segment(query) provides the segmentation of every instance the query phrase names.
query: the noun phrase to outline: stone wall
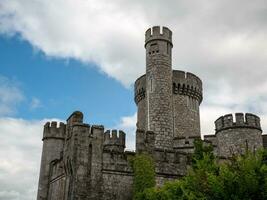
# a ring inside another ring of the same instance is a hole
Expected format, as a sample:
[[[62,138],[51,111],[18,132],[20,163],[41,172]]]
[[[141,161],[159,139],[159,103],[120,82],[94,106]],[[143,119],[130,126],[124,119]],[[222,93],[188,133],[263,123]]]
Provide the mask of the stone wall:
[[[45,128],[45,135],[50,134],[52,128],[53,132],[59,133],[64,136],[62,145],[59,144],[55,145],[54,140],[44,141],[49,146],[56,147],[61,150],[57,155],[57,149],[53,148],[49,149],[51,156],[55,150],[54,158],[46,160],[41,167],[45,166],[47,177],[46,191],[47,197],[43,198],[39,197],[38,200],[44,199],[49,200],[86,199],[90,200],[101,199],[109,199],[128,200],[132,199],[132,185],[133,173],[130,164],[130,158],[134,156],[135,152],[125,152],[125,134],[123,131],[111,130],[104,131],[104,126],[95,125],[91,126],[87,124],[83,123],[83,116],[81,112],[74,112],[68,119],[66,124],[63,130],[63,124],[57,129],[54,122],[52,126],[48,122]],[[47,158],[47,154],[44,154],[42,159]],[[41,168],[41,173],[45,170]]]
[[[172,38],[172,34],[170,30],[163,27],[162,34],[160,31],[160,27],[154,27],[146,31],[146,40],[145,44],[146,52],[146,83],[147,105],[147,109],[146,109],[148,121],[147,122],[147,130],[155,132],[155,147],[165,149],[172,149],[173,131],[172,103],[172,77],[171,60]]]
[[[123,172],[109,171],[103,171],[103,195],[102,199],[105,200],[132,200],[133,194],[133,176],[132,172],[131,174]]]
[[[200,79],[196,76],[194,74],[182,71],[174,70],[173,73],[173,106],[174,128],[174,137],[176,138],[193,136],[194,137],[200,137],[200,123],[199,106],[202,100],[202,83]]]
[[[56,122],[47,122],[44,127],[43,136],[43,145],[42,152],[41,163],[38,188],[37,200],[40,200],[47,199],[47,197],[49,185],[50,167],[50,163],[55,160],[60,159],[61,154],[63,150],[65,133],[65,123],[60,123],[58,127]]]
[[[137,129],[146,130],[147,130],[147,114],[146,116],[147,110],[146,112],[147,108],[146,89],[146,75],[144,75],[140,77],[135,81],[135,92],[134,99],[137,106]]]
[[[267,135],[265,134],[266,135],[262,135],[263,147],[267,149]]]
[[[65,176],[63,163],[62,158],[59,160],[54,160],[54,161],[50,163],[50,173],[49,184],[49,188],[48,195],[49,195],[47,199],[52,200],[65,199],[65,190],[66,176]]]
[[[237,154],[244,153],[246,149],[253,151],[257,149],[262,148],[262,132],[260,124],[260,119],[258,116],[248,113],[244,115],[243,113],[235,113],[235,121],[232,114],[228,114],[223,116],[219,118],[215,121],[216,130],[216,134],[218,145],[218,150],[219,156],[224,157],[229,157],[233,155],[233,154]]]
[[[173,86],[172,99],[172,109],[171,113],[174,122],[173,126],[173,138],[175,139],[183,137],[200,137],[200,123],[199,106],[202,100],[202,82],[198,77],[191,73],[187,73],[183,71],[173,70],[172,81]],[[147,131],[148,122],[147,121],[148,115],[147,117],[148,111],[145,110],[148,109],[147,104],[147,97],[145,88],[146,84],[146,75],[143,75],[136,80],[135,85],[135,101],[137,105],[137,129],[139,129]]]

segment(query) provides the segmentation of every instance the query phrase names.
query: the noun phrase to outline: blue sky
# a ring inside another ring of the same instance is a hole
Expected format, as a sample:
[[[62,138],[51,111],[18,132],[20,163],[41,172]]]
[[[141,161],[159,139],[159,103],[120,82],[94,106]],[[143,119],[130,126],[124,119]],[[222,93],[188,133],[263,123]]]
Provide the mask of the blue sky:
[[[200,77],[203,82],[203,101],[200,107],[201,125],[201,134],[214,134],[214,121],[223,114],[238,112],[251,112],[260,116],[263,132],[267,130],[267,36],[267,7],[266,0],[204,0],[200,1],[180,0],[146,0],[52,0],[0,0],[0,166],[0,200],[33,200],[36,196],[42,144],[42,129],[46,121],[56,120],[63,121],[76,109],[84,113],[86,124],[103,124],[107,128],[119,128],[126,132],[127,148],[134,149],[135,137],[136,107],[133,100],[133,82],[145,72],[144,33],[150,26],[161,25],[169,27],[173,32],[173,69],[189,71]]]
[[[85,64],[77,60],[71,59],[56,59],[47,57],[41,52],[35,49],[27,42],[22,40],[19,36],[11,37],[2,36],[0,39],[0,57],[1,75],[9,79],[17,85],[25,97],[22,101],[17,104],[16,108],[16,112],[8,115],[30,120],[34,119],[53,118],[66,119],[73,111],[78,110],[83,111],[85,116],[85,120],[91,123],[98,124],[104,124],[109,127],[116,125],[119,121],[121,117],[134,114],[136,109],[133,99],[133,94],[132,87],[127,88],[114,79],[108,77],[99,71],[94,64],[89,63]],[[39,105],[31,105],[34,103]]]

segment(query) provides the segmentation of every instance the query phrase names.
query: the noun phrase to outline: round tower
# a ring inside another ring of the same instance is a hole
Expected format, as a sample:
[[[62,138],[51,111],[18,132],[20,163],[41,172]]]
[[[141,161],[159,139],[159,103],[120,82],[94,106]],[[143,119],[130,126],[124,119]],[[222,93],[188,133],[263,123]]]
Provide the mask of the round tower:
[[[177,70],[173,70],[173,106],[174,128],[174,135],[175,143],[179,143],[179,140],[184,140],[184,139],[188,140],[196,138],[200,138],[200,122],[199,107],[202,101],[202,81],[195,75],[191,73]],[[182,146],[185,145],[183,142]]]
[[[218,152],[219,156],[225,158],[230,157],[237,154],[242,154],[247,150],[254,151],[258,149],[263,147],[262,140],[262,131],[260,123],[260,118],[254,114],[246,113],[245,115],[242,113],[235,113],[235,120],[233,119],[233,115],[229,114],[222,116],[215,121],[216,132],[216,136],[218,144]]]
[[[61,155],[63,151],[64,139],[65,134],[66,126],[65,124],[61,122],[57,128],[57,122],[53,121],[54,122],[47,122],[44,127],[43,136],[43,144],[41,162],[38,190],[37,200],[40,200],[47,199],[48,190],[50,174],[50,164],[53,160],[60,159]]]
[[[164,149],[171,149],[173,146],[173,128],[172,105],[172,56],[172,32],[168,28],[164,27],[162,29],[158,26],[156,26],[151,29],[147,29],[145,36],[146,62],[146,92],[147,96],[146,101],[147,110],[146,108],[147,115],[146,130],[155,132],[155,148]]]
[[[137,129],[142,130],[147,130],[147,119],[146,115],[147,113],[146,108],[147,110],[146,90],[146,75],[142,75],[142,76],[138,78],[135,82],[135,97],[134,99],[137,106]]]

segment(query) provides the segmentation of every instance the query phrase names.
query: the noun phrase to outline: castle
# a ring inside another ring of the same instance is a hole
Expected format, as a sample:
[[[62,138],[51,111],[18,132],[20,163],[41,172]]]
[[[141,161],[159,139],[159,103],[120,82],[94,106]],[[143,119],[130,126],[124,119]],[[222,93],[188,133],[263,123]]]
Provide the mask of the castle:
[[[192,73],[172,69],[172,33],[168,28],[156,26],[147,30],[145,34],[146,64],[146,73],[135,81],[135,94],[134,99],[137,106],[136,142],[136,153],[145,152],[151,153],[155,161],[157,185],[162,185],[165,181],[176,179],[185,175],[190,164],[189,159],[194,150],[193,141],[201,138],[199,107],[202,101],[202,80]],[[115,130],[107,130],[101,125],[90,125],[83,122],[83,114],[77,110],[67,119],[66,123],[48,122],[44,125],[42,155],[37,200],[131,200],[133,193],[133,172],[129,160],[134,156],[135,152],[125,151],[125,132]],[[215,121],[215,134],[204,136],[204,142],[213,145],[215,154],[222,159],[226,159],[236,153],[241,153],[248,148],[252,150],[267,146],[267,138],[262,133],[259,117],[253,114],[236,113],[235,115],[229,114],[222,116]]]

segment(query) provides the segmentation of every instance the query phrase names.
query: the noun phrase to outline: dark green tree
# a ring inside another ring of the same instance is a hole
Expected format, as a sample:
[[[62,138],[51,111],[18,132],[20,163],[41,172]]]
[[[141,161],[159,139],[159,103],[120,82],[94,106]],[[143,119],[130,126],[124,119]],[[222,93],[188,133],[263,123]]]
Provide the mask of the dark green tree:
[[[155,186],[155,168],[153,158],[148,154],[138,154],[140,155],[136,155],[132,162],[134,174],[134,199],[138,200],[140,199],[141,200],[142,198],[143,193],[145,189],[152,188]]]
[[[263,149],[253,153],[248,151],[243,155],[235,156],[231,159],[221,162],[213,155],[211,146],[205,146],[201,140],[195,142],[195,151],[192,157],[192,167],[186,176],[179,180],[166,183],[163,187],[159,188],[154,187],[143,190],[141,195],[143,200],[223,200],[258,200],[267,199],[267,167],[266,163],[267,153]]]

